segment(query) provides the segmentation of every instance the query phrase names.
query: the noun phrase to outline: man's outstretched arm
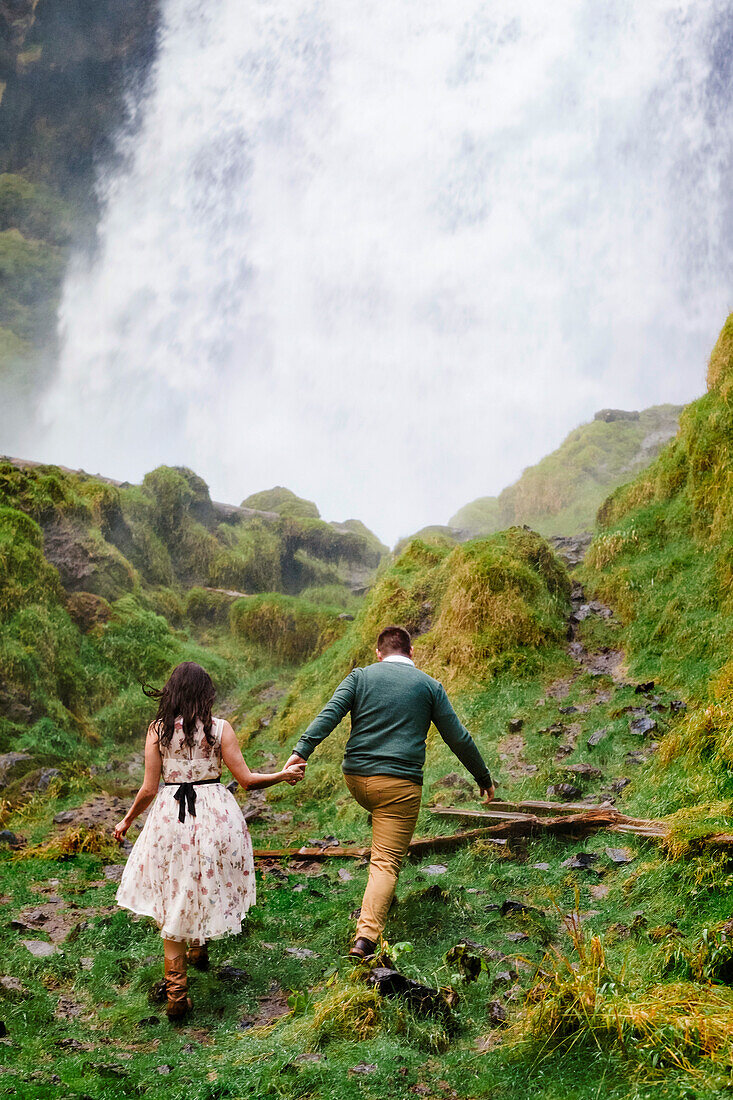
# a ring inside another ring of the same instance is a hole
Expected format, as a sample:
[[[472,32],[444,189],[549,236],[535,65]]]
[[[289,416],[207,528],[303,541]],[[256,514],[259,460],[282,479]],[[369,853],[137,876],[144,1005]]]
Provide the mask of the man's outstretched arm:
[[[493,798],[494,786],[490,772],[469,732],[461,723],[452,706],[442,685],[438,685],[433,707],[432,720],[447,745],[474,778],[487,802]]]
[[[307,760],[313,751],[336,727],[352,707],[355,695],[355,671],[351,672],[342,682],[336,690],[331,698],[318,715],[311,723],[300,738],[293,751],[290,760],[296,757],[302,760]]]

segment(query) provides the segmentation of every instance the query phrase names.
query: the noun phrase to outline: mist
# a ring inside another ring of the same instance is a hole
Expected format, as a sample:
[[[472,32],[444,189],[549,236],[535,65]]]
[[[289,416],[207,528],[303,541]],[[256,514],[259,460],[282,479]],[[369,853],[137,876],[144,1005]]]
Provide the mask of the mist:
[[[142,98],[130,102],[130,123],[118,137],[114,168],[99,167],[102,208],[96,249],[72,256],[59,309],[60,358],[33,420],[10,428],[9,451],[134,481],[159,463],[189,465],[209,482],[213,498],[237,503],[253,491],[280,483],[317,502],[325,519],[361,518],[389,543],[427,523],[443,522],[467,500],[498,492],[600,407],[642,408],[655,403],[688,401],[703,391],[706,359],[731,304],[732,2],[698,1],[496,0],[320,2],[165,0],[158,55]]]

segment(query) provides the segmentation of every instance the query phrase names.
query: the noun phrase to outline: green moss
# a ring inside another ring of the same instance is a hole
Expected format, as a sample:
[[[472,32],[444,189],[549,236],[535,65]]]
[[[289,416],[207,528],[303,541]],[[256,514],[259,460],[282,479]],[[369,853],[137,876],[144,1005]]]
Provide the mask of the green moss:
[[[26,239],[16,228],[0,232],[0,324],[9,328],[22,340],[47,338],[55,329],[57,296],[63,261],[60,251],[54,246],[43,242]]]
[[[272,658],[285,663],[299,663],[312,657],[339,632],[340,625],[334,612],[308,603],[304,599],[275,594],[238,600],[231,606],[230,623],[233,634],[245,642],[263,648]]]
[[[284,517],[320,519],[320,513],[315,503],[299,497],[287,488],[278,486],[271,489],[254,493],[242,501],[241,507],[277,513]]]
[[[41,529],[33,519],[16,509],[0,506],[0,621],[4,620],[20,608],[32,603],[53,603],[61,599],[61,588],[56,570],[46,562],[43,553],[43,539]]]

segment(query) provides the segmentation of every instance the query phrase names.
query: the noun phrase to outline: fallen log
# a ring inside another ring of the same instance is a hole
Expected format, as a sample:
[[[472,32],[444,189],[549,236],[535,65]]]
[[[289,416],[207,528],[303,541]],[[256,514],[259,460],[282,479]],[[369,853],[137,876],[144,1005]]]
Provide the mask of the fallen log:
[[[582,809],[568,812],[563,804],[555,804],[558,811],[555,816],[541,816],[528,810],[530,803],[502,803],[507,809],[494,809],[472,810],[459,807],[436,808],[431,811],[434,816],[488,823],[487,837],[521,837],[542,833],[579,838],[600,830],[660,839],[668,836],[669,828],[663,822],[634,819],[622,814],[609,803],[596,806],[582,805]],[[543,809],[551,804],[543,803]]]
[[[438,852],[450,851],[471,843],[475,840],[485,839],[500,846],[506,845],[506,839],[493,836],[493,828],[489,827],[465,831],[457,834],[412,839],[408,849],[408,854],[418,856]],[[323,849],[315,847],[300,847],[302,848],[254,849],[255,859],[269,859],[276,860],[290,858],[319,861],[335,858],[350,859],[369,859],[371,851],[370,847],[331,847]]]

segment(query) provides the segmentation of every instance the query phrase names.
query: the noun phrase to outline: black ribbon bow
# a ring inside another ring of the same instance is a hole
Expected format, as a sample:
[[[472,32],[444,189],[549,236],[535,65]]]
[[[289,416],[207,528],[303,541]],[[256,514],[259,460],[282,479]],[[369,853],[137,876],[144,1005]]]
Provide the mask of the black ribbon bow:
[[[177,789],[174,794],[174,800],[179,803],[179,810],[178,819],[181,823],[185,822],[186,812],[186,807],[192,818],[196,816],[195,804],[197,797],[194,783],[190,782],[183,782]]]
[[[179,810],[178,819],[181,823],[185,822],[186,812],[186,808],[192,817],[196,817],[195,805],[197,797],[195,787],[199,785],[219,784],[222,778],[219,776],[213,778],[183,782],[177,788],[174,794],[174,800],[179,803]],[[172,786],[176,783],[166,783],[165,786]]]

